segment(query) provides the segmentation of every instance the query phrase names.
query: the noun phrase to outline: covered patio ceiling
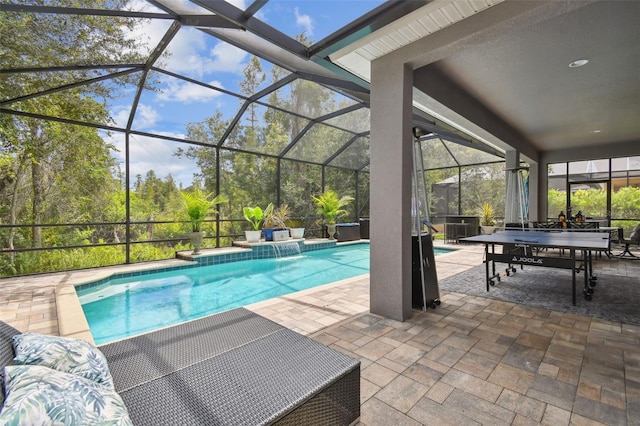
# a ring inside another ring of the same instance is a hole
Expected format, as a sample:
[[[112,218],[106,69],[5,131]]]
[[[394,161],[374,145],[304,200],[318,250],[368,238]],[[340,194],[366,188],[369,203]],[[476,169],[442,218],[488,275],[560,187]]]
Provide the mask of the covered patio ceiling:
[[[574,159],[587,159],[620,155],[632,155],[640,153],[640,27],[636,24],[640,18],[640,2],[602,1],[510,1],[436,0],[401,18],[384,28],[329,54],[332,61],[366,80],[369,76],[369,64],[377,58],[388,54],[414,67],[414,104],[433,117],[504,150],[515,148],[532,160],[538,161],[542,155],[553,159],[555,154],[567,153]],[[589,61],[583,66],[576,66],[579,59]]]

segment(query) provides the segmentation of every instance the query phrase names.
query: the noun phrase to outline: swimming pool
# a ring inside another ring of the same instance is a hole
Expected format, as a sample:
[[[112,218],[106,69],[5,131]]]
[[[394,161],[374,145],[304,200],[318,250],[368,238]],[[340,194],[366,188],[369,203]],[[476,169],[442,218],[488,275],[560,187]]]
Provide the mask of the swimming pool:
[[[369,244],[353,244],[332,248],[306,252],[299,256],[239,261],[221,264],[173,270],[139,276],[114,279],[94,287],[78,288],[77,292],[96,344],[102,344],[223,311],[325,284],[369,273]]]

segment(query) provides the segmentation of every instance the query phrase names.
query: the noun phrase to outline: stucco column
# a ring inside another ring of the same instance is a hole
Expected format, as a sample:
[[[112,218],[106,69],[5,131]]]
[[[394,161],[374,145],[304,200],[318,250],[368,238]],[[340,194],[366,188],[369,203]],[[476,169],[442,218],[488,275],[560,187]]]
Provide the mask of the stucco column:
[[[371,220],[370,225],[371,256],[370,275],[370,312],[400,321],[410,318],[412,313],[411,302],[411,226],[410,208],[412,165],[412,99],[413,71],[410,67],[382,59],[371,62],[371,104],[370,185]]]

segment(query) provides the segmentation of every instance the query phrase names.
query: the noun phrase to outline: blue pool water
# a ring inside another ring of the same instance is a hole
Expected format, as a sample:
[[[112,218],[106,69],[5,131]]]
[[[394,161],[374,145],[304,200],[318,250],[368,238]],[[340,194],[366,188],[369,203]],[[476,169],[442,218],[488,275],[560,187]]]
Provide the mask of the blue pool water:
[[[340,280],[369,273],[369,244],[355,244],[328,249],[306,252],[300,256],[231,262],[223,264],[172,270],[135,277],[115,279],[95,287],[80,289],[77,292],[96,344],[102,344],[223,311]]]

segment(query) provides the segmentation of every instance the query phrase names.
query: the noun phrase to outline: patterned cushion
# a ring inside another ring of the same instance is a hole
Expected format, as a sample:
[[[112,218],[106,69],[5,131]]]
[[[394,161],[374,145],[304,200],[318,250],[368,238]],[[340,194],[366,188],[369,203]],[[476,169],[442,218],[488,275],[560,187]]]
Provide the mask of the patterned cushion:
[[[0,424],[18,425],[133,425],[122,400],[116,392],[91,380],[75,375],[40,366],[13,365],[4,368],[6,398],[4,407],[0,413]]]
[[[89,343],[79,339],[68,338],[30,333],[15,335],[13,341],[15,355],[14,364],[23,365],[38,365],[48,367],[60,371],[75,374],[94,381],[113,389],[113,383],[106,359],[100,350]]]

